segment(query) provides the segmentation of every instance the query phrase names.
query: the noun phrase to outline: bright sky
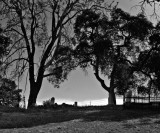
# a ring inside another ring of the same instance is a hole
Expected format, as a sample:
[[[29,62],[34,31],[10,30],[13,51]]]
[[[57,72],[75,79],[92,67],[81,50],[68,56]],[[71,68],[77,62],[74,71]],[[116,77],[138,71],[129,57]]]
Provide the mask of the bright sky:
[[[107,101],[108,95],[108,93],[101,87],[99,82],[96,79],[93,73],[92,69],[89,70],[87,75],[85,75],[85,73],[79,69],[78,69],[75,71],[71,72],[71,73],[67,81],[66,81],[62,84],[61,84],[59,89],[53,87],[53,85],[47,82],[46,78],[43,82],[43,84],[37,100],[37,104],[41,104],[44,100],[47,100],[51,98],[51,97],[55,97],[55,102],[59,103],[58,104],[66,102],[65,103],[73,104],[76,100],[78,103],[78,105],[105,105],[109,102]],[[120,7],[126,11],[127,11],[134,14],[140,11],[141,10],[137,7],[138,8],[130,8],[137,4],[139,0],[116,0],[119,1],[119,7]],[[27,89],[25,93],[26,97],[26,101],[28,101],[29,83],[27,86]],[[25,84],[25,79],[23,79],[20,85],[20,88],[24,88]],[[122,104],[122,100],[117,100],[118,105],[119,104]],[[147,8],[147,12],[150,13],[152,13],[151,12],[150,8],[149,11]],[[106,82],[108,85],[108,81],[106,77]],[[112,0],[107,0],[110,1]]]

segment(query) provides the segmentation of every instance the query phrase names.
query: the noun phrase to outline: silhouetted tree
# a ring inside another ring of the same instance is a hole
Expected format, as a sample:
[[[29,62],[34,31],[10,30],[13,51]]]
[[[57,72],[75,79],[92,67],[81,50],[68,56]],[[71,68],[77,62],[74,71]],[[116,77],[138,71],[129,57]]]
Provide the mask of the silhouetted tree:
[[[14,72],[14,76],[19,76],[23,74],[27,69],[29,74],[30,91],[28,103],[28,107],[31,107],[35,105],[37,97],[42,85],[43,78],[54,75],[60,76],[57,74],[63,72],[62,67],[57,65],[55,58],[55,53],[60,46],[65,46],[71,44],[71,37],[73,33],[72,30],[72,22],[74,17],[84,8],[88,5],[93,5],[93,4],[97,5],[104,1],[95,0],[93,1],[87,0],[1,0],[0,3],[1,7],[0,12],[1,17],[6,21],[6,27],[5,32],[12,38],[13,44],[8,55],[6,59],[7,63],[7,67],[12,65],[12,69]],[[56,78],[49,78],[49,80],[53,82],[58,82],[56,81],[52,81]],[[59,61],[64,61],[65,59],[60,58]],[[63,81],[63,74],[61,77]],[[15,70],[13,67],[15,65]],[[52,68],[48,67],[52,66]]]
[[[134,69],[133,65],[137,60],[138,54],[141,50],[141,44],[145,42],[148,35],[153,26],[151,22],[149,22],[143,14],[139,14],[136,16],[132,16],[120,9],[114,8],[110,14],[110,17],[104,14],[102,15],[95,10],[85,10],[82,14],[77,17],[75,25],[75,31],[77,39],[79,43],[75,50],[75,63],[82,68],[86,68],[92,65],[94,72],[95,76],[105,90],[109,92],[109,104],[116,104],[115,94],[115,90],[120,88],[126,90],[128,86],[129,79],[133,73]],[[100,71],[102,75],[107,75],[110,79],[110,86],[106,85],[104,80],[100,77]],[[123,87],[119,86],[122,85]]]

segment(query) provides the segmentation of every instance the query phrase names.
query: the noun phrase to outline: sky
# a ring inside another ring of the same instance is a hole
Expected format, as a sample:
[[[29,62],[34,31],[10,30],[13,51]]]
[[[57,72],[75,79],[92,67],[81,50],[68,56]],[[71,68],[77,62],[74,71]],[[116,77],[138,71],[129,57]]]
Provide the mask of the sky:
[[[108,95],[108,93],[102,88],[100,84],[96,79],[92,70],[93,69],[88,69],[88,74],[84,73],[82,70],[78,69],[76,70],[71,72],[68,78],[65,82],[60,85],[60,88],[54,88],[54,86],[45,79],[44,79],[41,90],[40,91],[37,100],[37,104],[42,104],[42,102],[51,98],[51,97],[55,97],[55,102],[57,102],[59,104],[63,103],[74,104],[75,101],[79,102],[78,103],[78,105],[105,105],[109,102],[107,101]],[[137,6],[138,7],[133,7],[133,6],[138,4],[139,0],[116,0],[119,1],[119,7],[132,14],[136,14],[136,13],[140,12],[140,8]],[[26,97],[26,101],[28,101],[29,88],[29,84],[28,82],[27,87],[25,93],[24,93]],[[25,79],[24,77],[20,83],[20,88],[24,88],[25,84]],[[122,99],[117,99],[117,103],[120,104],[122,104]],[[107,85],[109,85],[109,81],[108,81],[107,77],[105,77],[105,81]],[[147,13],[151,13],[152,12],[147,6]],[[110,1],[112,0],[107,0]]]

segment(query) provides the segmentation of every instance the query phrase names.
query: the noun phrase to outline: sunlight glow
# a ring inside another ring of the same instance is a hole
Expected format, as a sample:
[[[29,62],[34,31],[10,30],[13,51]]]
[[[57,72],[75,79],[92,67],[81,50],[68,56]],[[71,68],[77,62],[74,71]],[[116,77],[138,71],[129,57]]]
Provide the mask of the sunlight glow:
[[[75,101],[63,99],[56,99],[55,102],[56,103],[60,105],[63,103],[69,104],[72,105],[75,103],[73,102],[78,102],[78,106],[98,106],[107,105],[108,103],[108,99],[107,98],[105,99],[93,100],[79,101]],[[122,105],[123,103],[123,99],[122,98],[118,98],[116,99],[117,105]],[[42,105],[42,103],[41,102],[37,102],[37,105]]]

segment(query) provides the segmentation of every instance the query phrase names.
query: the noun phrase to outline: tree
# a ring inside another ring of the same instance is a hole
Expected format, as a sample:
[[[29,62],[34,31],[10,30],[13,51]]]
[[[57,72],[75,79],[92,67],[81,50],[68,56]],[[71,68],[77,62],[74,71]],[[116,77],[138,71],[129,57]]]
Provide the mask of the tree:
[[[152,27],[152,23],[147,20],[143,14],[139,14],[136,16],[132,16],[122,10],[114,7],[110,14],[110,17],[104,14],[102,15],[95,10],[85,10],[82,14],[77,17],[75,25],[75,31],[77,39],[79,43],[75,50],[75,55],[76,63],[82,68],[87,68],[88,66],[92,66],[94,71],[95,76],[105,90],[109,92],[109,104],[116,104],[115,93],[115,89],[118,89],[122,85],[121,89],[125,87],[125,91],[128,86],[128,80],[134,72],[133,65],[135,61],[137,61],[138,54],[141,50],[141,46],[144,42],[148,36]],[[110,78],[110,86],[106,85],[104,80],[100,77],[100,73]],[[119,83],[123,78],[123,83],[123,85]]]
[[[17,107],[19,107],[19,103],[21,100],[21,96],[20,94],[22,90],[18,89],[16,89],[17,86],[14,81],[12,81],[9,79],[5,78],[1,78],[0,81],[1,85],[0,86],[0,104],[3,105]]]
[[[96,0],[92,1],[88,0],[1,0],[0,4],[1,6],[1,16],[7,22],[5,31],[11,38],[13,42],[10,48],[10,52],[6,58],[7,64],[7,69],[11,64],[13,72],[14,70],[13,76],[20,76],[28,70],[29,75],[30,91],[28,103],[28,107],[31,107],[35,105],[38,94],[41,88],[43,79],[48,76],[52,77],[53,74],[58,75],[56,71],[62,72],[62,67],[57,65],[55,58],[55,54],[57,50],[60,46],[65,46],[71,44],[72,29],[71,25],[74,17],[79,13],[80,13],[82,9],[86,7],[87,4],[93,3],[98,4],[102,2]],[[50,78],[50,82],[55,79]],[[59,61],[62,59],[60,57]],[[15,66],[15,69],[12,67]]]

